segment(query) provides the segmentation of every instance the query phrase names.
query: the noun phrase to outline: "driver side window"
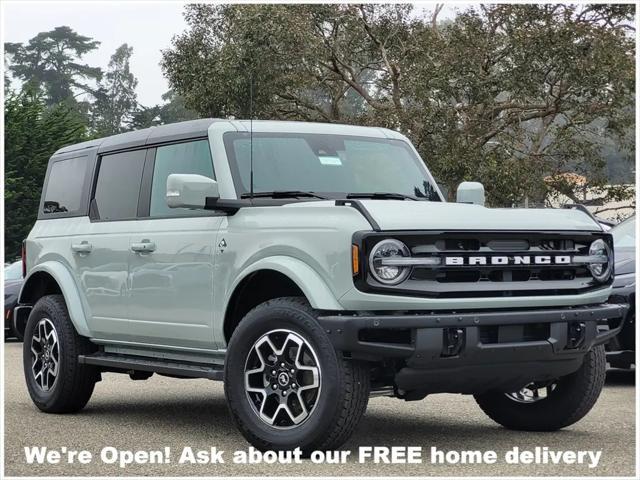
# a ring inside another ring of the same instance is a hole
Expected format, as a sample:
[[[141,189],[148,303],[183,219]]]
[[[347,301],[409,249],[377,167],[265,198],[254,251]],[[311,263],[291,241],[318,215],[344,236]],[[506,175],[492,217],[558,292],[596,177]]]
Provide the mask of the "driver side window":
[[[168,207],[165,200],[167,177],[171,174],[198,174],[215,179],[212,159],[208,139],[157,147],[155,157],[152,183],[150,209],[150,217],[207,215],[207,212],[187,209],[173,209]]]

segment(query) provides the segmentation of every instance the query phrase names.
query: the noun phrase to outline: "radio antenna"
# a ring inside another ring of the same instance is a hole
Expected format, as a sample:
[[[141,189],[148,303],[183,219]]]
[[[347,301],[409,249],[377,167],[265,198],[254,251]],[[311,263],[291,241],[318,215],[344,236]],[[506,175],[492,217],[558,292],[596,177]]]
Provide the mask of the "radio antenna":
[[[250,77],[250,133],[250,199],[253,200],[254,194],[254,180],[253,157],[253,130],[252,126],[253,118],[253,72],[251,72]]]

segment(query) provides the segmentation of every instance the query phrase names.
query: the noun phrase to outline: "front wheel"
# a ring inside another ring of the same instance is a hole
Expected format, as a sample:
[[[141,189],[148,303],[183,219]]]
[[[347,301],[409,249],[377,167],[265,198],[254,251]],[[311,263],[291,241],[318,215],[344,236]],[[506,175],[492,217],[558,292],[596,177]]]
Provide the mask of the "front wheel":
[[[541,383],[533,382],[525,386],[517,392],[504,393],[495,391],[475,395],[475,399],[481,408],[491,419],[509,429],[531,431],[554,431],[573,424],[585,416],[595,404],[604,385],[606,370],[605,350],[603,346],[595,346],[585,357],[581,368],[573,373],[550,382]]]
[[[234,332],[228,347],[225,369],[225,395],[234,420],[243,435],[252,445],[262,450],[289,450],[298,447],[306,454],[314,450],[328,450],[338,448],[352,433],[366,409],[369,393],[369,372],[366,364],[344,359],[336,352],[316,320],[316,314],[303,298],[279,298],[261,304],[246,315]]]

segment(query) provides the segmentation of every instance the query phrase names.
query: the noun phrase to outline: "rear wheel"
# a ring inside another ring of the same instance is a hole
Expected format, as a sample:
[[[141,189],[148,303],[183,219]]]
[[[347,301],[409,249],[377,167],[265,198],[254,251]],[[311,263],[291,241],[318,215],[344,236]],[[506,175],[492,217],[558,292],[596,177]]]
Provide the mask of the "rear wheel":
[[[505,393],[496,391],[475,395],[475,399],[483,411],[493,420],[509,429],[533,431],[554,431],[573,424],[585,416],[595,404],[604,385],[606,368],[605,352],[603,346],[595,346],[585,357],[582,365],[578,371],[550,382],[540,383],[532,382],[516,392]]]
[[[229,344],[225,369],[225,394],[234,420],[242,434],[252,444],[261,450],[286,450],[298,447],[306,454],[317,449],[327,450],[339,447],[352,434],[367,406],[369,391],[369,371],[366,364],[344,359],[336,352],[316,320],[316,313],[305,300],[297,298],[280,298],[263,303],[247,314],[235,331]]]
[[[75,412],[83,408],[91,397],[96,382],[100,375],[96,367],[78,364],[78,355],[93,353],[96,347],[85,338],[78,335],[70,320],[64,299],[61,295],[48,295],[38,300],[30,315],[26,326],[23,344],[23,365],[28,390],[34,404],[42,411],[53,413],[64,413]]]

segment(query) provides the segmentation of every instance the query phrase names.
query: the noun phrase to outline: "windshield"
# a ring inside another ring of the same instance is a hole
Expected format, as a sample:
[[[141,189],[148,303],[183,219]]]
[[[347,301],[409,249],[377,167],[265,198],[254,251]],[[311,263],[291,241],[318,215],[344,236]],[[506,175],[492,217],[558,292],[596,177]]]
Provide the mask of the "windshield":
[[[254,193],[291,190],[329,194],[366,193],[384,192],[416,197],[426,200],[440,201],[437,190],[422,165],[420,160],[406,142],[392,139],[316,134],[268,133],[253,133]],[[250,164],[251,154],[249,133],[230,133],[224,134],[224,143],[231,167],[238,196],[250,192]]]
[[[635,216],[624,221],[612,229],[611,232],[613,236],[615,248],[631,248],[635,247]]]
[[[22,279],[22,261],[17,261],[4,268],[4,281],[14,280],[18,280]]]

